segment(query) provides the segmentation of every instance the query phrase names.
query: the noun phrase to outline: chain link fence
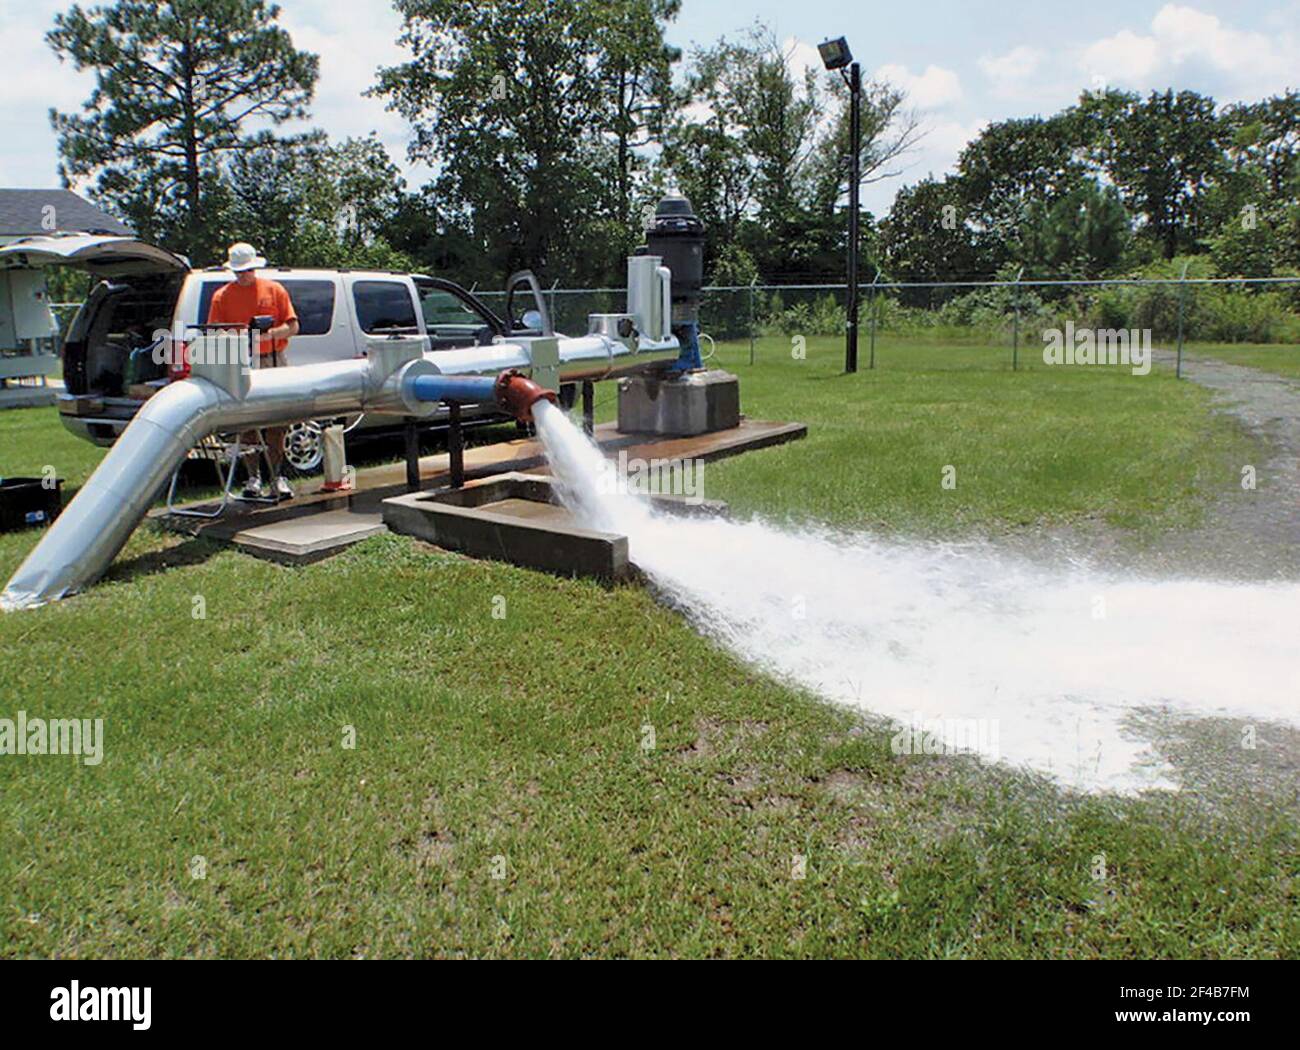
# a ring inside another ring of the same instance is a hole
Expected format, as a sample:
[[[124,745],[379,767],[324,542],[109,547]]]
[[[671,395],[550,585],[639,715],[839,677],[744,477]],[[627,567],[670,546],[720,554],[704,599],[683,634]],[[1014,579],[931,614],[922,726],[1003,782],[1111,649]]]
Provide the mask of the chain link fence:
[[[1183,278],[932,282],[876,282],[861,285],[859,296],[859,368],[871,368],[906,362],[909,351],[950,348],[956,351],[987,351],[987,366],[1016,370],[1044,363],[1044,350],[1069,337],[1125,332],[1180,355],[1186,345],[1261,344],[1300,350],[1300,277],[1242,278]],[[701,304],[701,328],[719,343],[742,344],[754,363],[773,353],[787,354],[794,338],[844,337],[847,290],[846,284],[802,284],[705,287]],[[622,311],[626,292],[619,288],[552,289],[545,292],[556,329],[567,334],[584,332],[589,313]],[[496,310],[504,307],[504,293],[475,291]],[[968,365],[970,354],[959,354],[953,359]]]
[[[1138,333],[1156,348],[1174,351],[1180,372],[1183,347],[1253,344],[1290,349],[1300,358],[1300,277],[1240,278],[1183,277],[1114,279],[864,283],[859,292],[859,368],[898,367],[924,356],[926,368],[942,367],[946,358],[931,351],[949,349],[952,366],[1024,369],[1043,365],[1045,349],[1054,341],[1086,333]],[[728,347],[727,362],[756,363],[774,355],[788,356],[794,340],[844,340],[847,291],[846,284],[810,283],[704,287],[701,305],[701,331]],[[544,291],[556,330],[571,335],[586,332],[588,314],[620,312],[626,305],[624,288],[550,288]],[[497,313],[504,313],[505,293],[473,289]],[[64,332],[78,304],[52,304]]]

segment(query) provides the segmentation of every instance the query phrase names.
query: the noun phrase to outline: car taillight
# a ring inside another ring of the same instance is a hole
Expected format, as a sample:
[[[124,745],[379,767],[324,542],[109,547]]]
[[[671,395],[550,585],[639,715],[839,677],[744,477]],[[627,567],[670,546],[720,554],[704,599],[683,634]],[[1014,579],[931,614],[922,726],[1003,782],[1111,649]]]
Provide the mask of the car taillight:
[[[188,343],[183,342],[176,344],[176,350],[168,366],[168,381],[175,381],[188,378],[191,373],[191,367],[188,355]]]

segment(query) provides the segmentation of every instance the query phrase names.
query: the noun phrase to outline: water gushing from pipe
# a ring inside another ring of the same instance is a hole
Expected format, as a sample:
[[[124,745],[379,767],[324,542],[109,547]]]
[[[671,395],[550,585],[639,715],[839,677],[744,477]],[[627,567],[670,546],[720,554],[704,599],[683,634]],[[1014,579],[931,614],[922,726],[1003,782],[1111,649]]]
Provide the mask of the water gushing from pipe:
[[[586,525],[628,535],[631,558],[697,627],[748,661],[831,700],[886,716],[923,734],[903,734],[904,743],[933,738],[946,749],[967,749],[1041,772],[1080,789],[1124,791],[1172,784],[1170,769],[1133,730],[1133,717],[1141,708],[1166,707],[1178,712],[1300,724],[1300,585],[1137,580],[1082,567],[1051,571],[984,547],[902,542],[814,529],[780,529],[759,521],[739,522],[662,515],[616,480],[614,466],[554,405],[538,404],[534,417],[565,501]],[[1241,747],[1241,740],[1229,733],[1221,746]]]

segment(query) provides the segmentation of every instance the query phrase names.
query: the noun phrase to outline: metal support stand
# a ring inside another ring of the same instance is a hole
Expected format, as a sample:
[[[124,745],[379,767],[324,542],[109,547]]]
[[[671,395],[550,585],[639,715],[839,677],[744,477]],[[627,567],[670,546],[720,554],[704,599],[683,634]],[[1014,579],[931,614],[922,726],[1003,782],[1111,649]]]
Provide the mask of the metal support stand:
[[[241,453],[241,444],[237,439],[227,453],[229,460],[229,467],[224,472],[220,463],[216,463],[218,478],[222,484],[222,496],[218,507],[212,511],[202,511],[176,507],[174,502],[178,479],[186,461],[182,461],[172,473],[166,500],[167,513],[171,515],[204,519],[215,519],[221,517],[232,498],[232,489]]]
[[[751,282],[749,289],[749,363],[752,367],[755,363],[756,321],[755,292],[757,276]]]
[[[582,396],[583,430],[590,437],[594,432],[594,383],[590,380],[584,380],[582,384]]]
[[[461,405],[455,401],[448,404],[449,412],[449,421],[448,442],[451,488],[463,488],[465,478],[464,469],[464,451],[463,436],[461,424]]]
[[[869,369],[874,370],[875,366],[876,334],[877,330],[879,308],[876,296],[876,290],[882,270],[878,267],[870,289],[869,309],[870,315],[870,346]]]
[[[1018,370],[1018,350],[1020,313],[1018,299],[1014,305],[1013,336],[1013,371]]]
[[[1023,267],[1021,267],[1016,276],[1013,291],[1014,324],[1013,331],[1013,371],[1018,371],[1018,359],[1020,315],[1019,283],[1023,274]]]
[[[272,480],[272,495],[257,497],[234,493],[234,481],[241,458],[250,454],[260,458],[267,466],[268,472],[274,475],[263,431],[259,429],[257,433],[259,444],[244,446],[238,438],[223,452],[228,459],[228,465],[224,470],[219,460],[213,460],[222,489],[222,497],[216,509],[208,511],[180,508],[174,505],[179,476],[185,465],[186,460],[182,461],[172,473],[166,499],[167,512],[171,515],[211,520],[221,517],[231,502],[269,506],[278,505],[281,501],[274,491],[274,476]]]
[[[406,417],[404,429],[405,442],[406,486],[408,492],[415,492],[419,490],[420,484],[419,459],[419,444],[418,425],[415,417]]]
[[[1188,263],[1184,263],[1179,280],[1177,322],[1176,378],[1182,378],[1182,370],[1184,335],[1184,324],[1186,281]]]

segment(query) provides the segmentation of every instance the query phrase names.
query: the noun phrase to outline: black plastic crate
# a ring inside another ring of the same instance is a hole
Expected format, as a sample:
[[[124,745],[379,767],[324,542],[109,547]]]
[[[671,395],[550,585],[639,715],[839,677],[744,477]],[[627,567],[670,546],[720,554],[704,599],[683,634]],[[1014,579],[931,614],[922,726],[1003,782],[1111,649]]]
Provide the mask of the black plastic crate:
[[[30,527],[44,527],[57,517],[62,508],[62,479],[54,479],[51,485],[42,478],[24,477],[0,477],[0,531],[13,531]]]

